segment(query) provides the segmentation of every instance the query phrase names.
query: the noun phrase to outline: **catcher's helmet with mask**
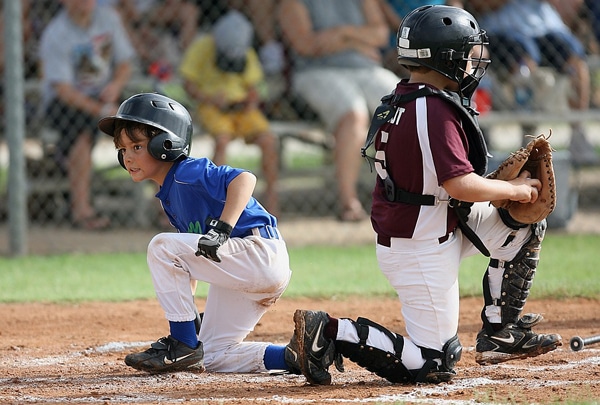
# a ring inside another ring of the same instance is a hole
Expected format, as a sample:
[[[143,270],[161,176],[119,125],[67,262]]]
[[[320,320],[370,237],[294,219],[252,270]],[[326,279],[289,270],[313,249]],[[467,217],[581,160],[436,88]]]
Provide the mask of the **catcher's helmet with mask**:
[[[99,121],[98,126],[101,131],[114,137],[115,124],[117,120],[124,120],[147,124],[162,131],[151,138],[148,144],[148,151],[154,158],[163,161],[175,161],[190,154],[193,128],[191,116],[185,107],[176,101],[157,93],[143,93],[132,96],[123,102],[114,116],[106,117]],[[123,165],[119,154],[119,162]]]
[[[463,9],[455,7],[438,5],[434,6],[429,5],[417,8],[404,17],[400,25],[397,35],[397,44],[398,60],[401,65],[414,66],[425,66],[438,72],[459,84],[459,95],[470,99],[486,70],[490,60],[483,57],[486,51],[485,46],[488,42],[488,37],[471,14]],[[471,61],[471,68],[467,66],[467,61]]]

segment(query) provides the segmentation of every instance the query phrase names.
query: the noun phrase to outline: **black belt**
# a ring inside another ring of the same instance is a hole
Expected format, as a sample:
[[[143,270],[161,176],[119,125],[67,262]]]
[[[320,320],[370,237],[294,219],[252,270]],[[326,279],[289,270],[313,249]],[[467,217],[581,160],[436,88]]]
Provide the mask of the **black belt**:
[[[504,268],[504,261],[501,261],[497,259],[490,259],[489,263],[489,267],[498,268]]]
[[[377,235],[377,244],[387,247],[391,247],[391,238],[387,236],[379,235]],[[447,241],[452,233],[453,232],[451,232],[439,238],[438,239],[439,244],[441,244]]]

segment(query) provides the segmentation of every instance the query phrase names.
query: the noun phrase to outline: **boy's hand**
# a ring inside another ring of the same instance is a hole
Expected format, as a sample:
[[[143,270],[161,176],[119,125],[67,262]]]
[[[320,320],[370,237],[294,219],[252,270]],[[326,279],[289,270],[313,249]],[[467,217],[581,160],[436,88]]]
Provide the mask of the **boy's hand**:
[[[523,204],[528,203],[535,203],[541,190],[542,186],[541,182],[537,179],[531,178],[531,174],[525,169],[517,178],[509,181],[508,182],[514,185],[518,188],[519,192],[512,200]]]
[[[232,229],[231,225],[219,220],[212,220],[211,225],[215,227],[205,234],[201,236],[198,242],[198,249],[195,256],[203,256],[217,262],[222,262],[217,252],[218,249],[229,239]]]

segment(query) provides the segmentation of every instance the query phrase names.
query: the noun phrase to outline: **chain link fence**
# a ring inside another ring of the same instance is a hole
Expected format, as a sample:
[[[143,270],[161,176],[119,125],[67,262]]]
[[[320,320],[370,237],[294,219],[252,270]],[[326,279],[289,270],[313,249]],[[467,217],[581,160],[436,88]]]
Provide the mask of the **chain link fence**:
[[[336,139],[313,106],[294,92],[291,85],[294,74],[294,53],[289,36],[296,31],[280,25],[279,0],[196,0],[159,0],[155,1],[95,0],[98,6],[112,7],[121,17],[126,34],[136,54],[132,74],[121,95],[121,101],[137,92],[158,91],[180,101],[193,113],[195,123],[192,156],[213,156],[215,143],[197,115],[197,103],[187,90],[179,69],[186,52],[200,38],[211,33],[219,18],[233,7],[247,16],[254,29],[251,44],[261,64],[264,76],[257,86],[261,109],[269,121],[271,130],[278,139],[278,191],[280,220],[308,217],[336,217],[341,213],[339,184],[335,166]],[[528,47],[510,37],[501,29],[508,25],[502,10],[502,1],[463,1],[463,6],[474,14],[491,38],[489,51],[493,60],[490,71],[474,97],[483,121],[500,113],[527,112],[541,114],[550,124],[557,115],[577,110],[585,112],[585,122],[580,123],[589,142],[599,144],[600,70],[598,4],[597,0],[547,1],[542,9],[550,15],[514,16],[529,24],[554,22],[573,34],[573,38],[551,37],[531,42],[541,49],[540,55],[530,55]],[[66,114],[62,110],[51,120],[43,100],[40,42],[47,25],[63,11],[63,2],[56,0],[22,0],[26,130],[27,210],[31,223],[45,227],[72,226],[73,201],[77,199],[78,181],[84,176],[68,176],[68,156],[63,156],[65,134],[56,129],[90,128],[90,114]],[[134,183],[118,164],[112,140],[108,136],[98,135],[91,155],[89,193],[94,210],[111,219],[113,227],[163,227],[165,219],[155,198],[156,185]],[[252,170],[260,177],[256,197],[263,200],[267,184],[263,175],[261,148],[236,139],[227,148],[226,163]],[[406,4],[417,2],[374,0],[381,8],[382,24],[390,24],[390,39],[378,51],[382,64],[402,78],[406,74],[395,62],[394,40],[397,24],[382,3],[388,3],[400,19]],[[513,120],[490,120],[485,129],[492,145],[504,145],[506,151],[514,146],[503,143],[507,126],[517,126],[517,137],[532,130],[531,125],[547,126],[544,118],[539,122],[527,125]],[[8,165],[4,119],[0,139],[0,222],[7,222],[9,209],[6,184]],[[374,176],[366,162],[362,162],[356,185],[357,198],[368,212]],[[80,59],[77,75],[94,74],[103,60]],[[597,205],[600,198],[592,195],[583,200],[588,204]],[[568,147],[569,129],[558,141]],[[570,212],[565,214],[561,226],[570,218]],[[67,117],[72,121],[56,122]],[[89,0],[77,3],[95,3]]]

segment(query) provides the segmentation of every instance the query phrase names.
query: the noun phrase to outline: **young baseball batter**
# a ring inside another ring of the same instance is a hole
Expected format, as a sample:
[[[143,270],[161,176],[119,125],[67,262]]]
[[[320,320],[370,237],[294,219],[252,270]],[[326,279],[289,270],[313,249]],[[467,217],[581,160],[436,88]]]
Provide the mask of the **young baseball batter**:
[[[459,303],[458,271],[462,259],[480,251],[492,257],[483,279],[484,306],[481,316],[483,324],[476,341],[476,361],[481,365],[540,355],[561,346],[561,336],[554,334],[537,334],[530,329],[543,318],[536,314],[521,315],[536,271],[541,243],[545,232],[545,221],[529,225],[516,222],[506,210],[494,208],[488,201],[500,199],[529,203],[536,201],[541,182],[525,171],[511,182],[484,178],[488,159],[485,143],[469,105],[470,99],[489,62],[482,57],[487,38],[472,15],[462,9],[448,6],[424,6],[408,14],[400,25],[398,35],[398,59],[410,72],[410,79],[402,81],[377,111],[363,152],[373,160],[378,177],[373,193],[371,220],[377,235],[376,255],[381,270],[396,291],[401,303],[407,336],[401,336],[367,319],[336,319],[321,311],[297,310],[294,316],[298,353],[303,373],[312,384],[328,384],[332,381],[328,368],[340,354],[392,382],[425,382],[436,383],[450,380],[463,349],[458,339]]]
[[[133,368],[154,373],[185,370],[191,368],[220,372],[260,372],[271,369],[299,371],[298,365],[286,353],[286,347],[244,340],[271,305],[281,296],[288,284],[291,273],[286,245],[277,228],[277,220],[251,196],[257,180],[250,172],[226,166],[216,166],[210,159],[189,157],[192,133],[192,120],[187,110],[177,102],[160,94],[142,93],[131,97],[121,104],[115,116],[105,117],[98,124],[102,131],[114,137],[119,161],[135,182],[151,180],[161,187],[156,195],[177,233],[160,233],[153,238],[148,247],[147,260],[158,300],[170,324],[170,334],[153,343],[147,351],[127,355],[124,362]],[[198,314],[194,301],[195,286],[198,280],[210,285],[202,318]]]

